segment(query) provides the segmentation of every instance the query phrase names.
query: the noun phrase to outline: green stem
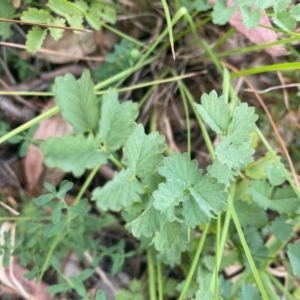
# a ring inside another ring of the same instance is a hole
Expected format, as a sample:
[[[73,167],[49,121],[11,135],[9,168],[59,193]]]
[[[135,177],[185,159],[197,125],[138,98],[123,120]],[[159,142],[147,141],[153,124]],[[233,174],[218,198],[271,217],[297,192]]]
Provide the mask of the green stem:
[[[163,300],[163,279],[162,274],[161,263],[158,259],[157,264],[157,272],[158,288],[158,300]]]
[[[149,290],[150,300],[157,300],[156,292],[156,288],[155,271],[154,264],[152,254],[153,256],[151,249],[147,251],[147,262],[148,274]]]
[[[265,290],[258,272],[253,259],[249,248],[247,243],[242,229],[237,215],[235,209],[233,205],[233,199],[229,197],[228,206],[228,207],[231,212],[232,217],[236,228],[243,247],[246,256],[248,261],[254,277],[259,290],[264,300],[268,300],[268,297]],[[235,185],[235,184],[236,183],[232,184]]]
[[[193,276],[198,265],[199,260],[200,256],[208,231],[210,224],[209,222],[205,227],[202,233],[202,235],[199,241],[197,249],[193,259],[191,267],[190,267],[188,275],[185,282],[184,286],[180,295],[179,300],[183,300],[187,292],[192,280]]]

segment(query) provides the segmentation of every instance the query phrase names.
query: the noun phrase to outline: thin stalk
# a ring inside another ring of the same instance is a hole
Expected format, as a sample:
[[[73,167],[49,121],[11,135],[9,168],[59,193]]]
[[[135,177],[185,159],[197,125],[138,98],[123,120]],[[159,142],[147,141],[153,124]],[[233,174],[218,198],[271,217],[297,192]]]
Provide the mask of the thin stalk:
[[[261,274],[261,278],[264,286],[268,295],[269,295],[270,299],[275,300],[279,300],[281,299],[276,293],[270,279],[265,272],[262,272]]]
[[[269,273],[266,273],[266,277],[267,275],[273,283],[284,295],[288,300],[297,300],[288,290],[287,288],[283,286],[281,282],[273,275]]]
[[[167,23],[168,33],[169,31],[169,37],[171,48],[171,50],[173,55],[174,61],[175,59],[174,42],[173,34],[172,29],[172,23],[171,21],[169,9],[166,0],[161,0],[164,10]]]
[[[229,198],[228,204],[228,208],[231,212],[232,217],[236,228],[243,247],[245,255],[246,255],[248,261],[255,280],[259,290],[264,300],[268,300],[269,299],[267,295],[263,285],[259,274],[256,267],[249,248],[247,243],[242,229],[237,215],[235,209],[233,205],[233,199]],[[232,184],[235,185],[235,183]]]
[[[157,283],[158,287],[158,300],[163,300],[163,279],[162,274],[161,263],[158,259],[157,264],[157,277],[158,285]]]
[[[147,253],[147,262],[148,274],[149,290],[150,300],[157,300],[156,292],[156,288],[155,271],[154,264],[151,250],[148,250]]]
[[[217,220],[216,238],[215,247],[215,261],[214,272],[214,276],[212,279],[212,280],[214,283],[214,290],[213,288],[214,294],[214,300],[218,300],[219,297],[218,282],[219,264],[218,266],[219,256],[222,255],[222,252],[220,252],[219,243],[220,245],[220,240],[221,222],[221,213],[218,213]]]
[[[31,127],[39,123],[43,120],[48,118],[54,115],[60,111],[61,110],[57,107],[55,107],[51,109],[37,117],[27,122],[13,130],[6,134],[2,137],[0,139],[0,144],[4,142],[14,136]]]
[[[187,292],[192,280],[193,276],[198,265],[199,260],[206,237],[207,234],[210,226],[210,223],[208,223],[205,227],[202,233],[202,235],[199,241],[197,249],[193,259],[191,267],[190,267],[188,275],[187,275],[185,283],[179,298],[179,300],[183,300]]]

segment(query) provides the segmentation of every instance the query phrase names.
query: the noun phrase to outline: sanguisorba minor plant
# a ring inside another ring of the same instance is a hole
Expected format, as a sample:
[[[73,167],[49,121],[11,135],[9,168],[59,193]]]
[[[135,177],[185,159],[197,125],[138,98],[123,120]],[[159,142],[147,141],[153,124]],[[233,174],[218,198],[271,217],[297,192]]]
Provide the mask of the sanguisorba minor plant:
[[[290,243],[299,225],[299,192],[286,169],[256,126],[257,116],[252,108],[245,103],[239,104],[236,95],[225,86],[227,90],[225,97],[217,95],[215,91],[202,95],[200,102],[194,100],[185,85],[181,81],[179,87],[183,99],[188,101],[196,116],[212,161],[205,175],[196,160],[191,159],[190,150],[186,153],[169,153],[164,137],[157,132],[147,133],[143,125],[135,123],[139,113],[138,104],[130,101],[120,103],[116,89],[110,89],[101,97],[96,96],[95,91],[107,87],[110,83],[124,78],[142,66],[156,59],[155,55],[148,57],[167,34],[166,29],[139,60],[137,64],[94,87],[88,71],[84,71],[81,78],[77,80],[70,74],[56,78],[53,89],[57,107],[1,138],[0,143],[19,132],[60,111],[63,117],[73,128],[74,133],[40,142],[40,147],[44,154],[46,164],[51,167],[57,167],[78,177],[91,170],[73,204],[69,206],[65,200],[67,192],[72,189],[72,183],[64,180],[58,189],[48,184],[44,187],[50,192],[35,199],[37,205],[50,207],[52,212],[51,219],[46,212],[29,203],[23,213],[25,217],[35,215],[34,222],[20,219],[14,255],[18,255],[22,265],[27,266],[29,262],[34,262],[34,266],[26,276],[31,279],[36,276],[40,282],[45,272],[51,267],[58,272],[58,283],[46,289],[53,294],[73,289],[83,300],[90,297],[83,283],[93,273],[93,269],[102,258],[98,242],[93,239],[92,232],[117,222],[111,211],[120,213],[129,232],[140,241],[141,248],[147,251],[149,296],[145,291],[144,299],[163,299],[165,276],[170,266],[180,265],[185,277],[177,286],[176,298],[209,299],[280,299],[279,292],[287,299],[297,299],[295,284],[287,288],[267,269],[271,263],[283,261],[279,256],[280,251],[287,252],[288,258],[284,263],[291,269],[290,276],[300,278],[300,243]],[[86,248],[93,253],[94,261],[91,268],[85,270],[79,275],[66,278],[61,270],[60,261],[71,248],[83,257]],[[93,190],[92,199],[81,199],[100,166],[112,162],[118,170],[113,179]],[[269,150],[265,157],[252,161],[257,142],[258,136]],[[235,9],[227,10],[225,21],[221,16],[225,1],[217,1],[213,17],[225,23]],[[120,268],[125,258],[133,254],[124,252],[120,243],[113,270],[114,274]],[[239,277],[235,282],[224,277],[227,266],[239,264]],[[28,41],[36,51],[47,32],[36,28],[32,30],[31,38],[38,36],[39,43]],[[5,235],[3,264],[7,266],[11,251],[9,233]],[[282,18],[287,6],[275,5],[276,21],[283,26]],[[31,10],[22,17],[27,21],[36,21],[37,10]],[[39,11],[40,21],[59,22],[45,12]],[[249,5],[239,4],[247,21],[252,11]],[[184,15],[190,16],[185,9],[180,9],[172,20],[174,24]],[[98,209],[99,215],[90,213],[92,200]],[[294,20],[298,17],[296,8],[287,12]],[[260,13],[261,7],[256,2],[254,16]],[[105,299],[103,292],[98,291],[96,299]],[[275,217],[270,221],[266,211],[273,212]],[[214,147],[211,140],[212,135],[218,139]],[[77,16],[78,10],[74,4],[73,14]],[[52,35],[62,33],[48,29]],[[59,15],[64,15],[66,11],[55,11]],[[155,266],[157,273],[157,280],[152,270]],[[220,65],[214,56],[215,64]]]

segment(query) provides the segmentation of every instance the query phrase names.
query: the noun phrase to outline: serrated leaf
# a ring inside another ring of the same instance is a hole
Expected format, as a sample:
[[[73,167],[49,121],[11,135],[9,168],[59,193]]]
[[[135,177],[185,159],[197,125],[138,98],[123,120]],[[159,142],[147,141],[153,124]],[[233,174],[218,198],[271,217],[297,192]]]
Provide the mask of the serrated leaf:
[[[263,1],[259,0],[255,0],[254,3],[255,8],[264,9],[268,8],[274,5],[274,0],[265,0]]]
[[[241,292],[239,294],[239,300],[245,300],[254,299],[261,300],[261,297],[257,289],[250,284],[244,284],[243,286],[242,284]]]
[[[300,243],[298,242],[293,244],[288,244],[288,249],[287,253],[292,267],[293,274],[299,279],[300,279]]]
[[[196,293],[196,300],[213,300],[214,298],[213,293],[212,295],[211,291],[207,290],[206,291],[202,290],[198,290]]]
[[[235,176],[237,176],[237,173],[226,165],[222,163],[218,160],[214,160],[212,165],[210,165],[207,167],[207,171],[208,173],[211,177],[215,177],[218,181],[219,183],[223,183],[227,186],[229,187],[231,184],[231,182],[235,181]]]
[[[156,171],[158,167],[161,163],[163,159],[162,153],[165,148],[164,141],[164,137],[155,132],[146,135],[144,131],[144,127],[140,124],[139,124],[129,138],[124,148],[124,154],[126,158],[123,165],[136,169],[136,174],[139,179],[143,180]]]
[[[199,181],[202,173],[201,169],[198,168],[198,162],[195,160],[191,160],[187,153],[181,154],[175,152],[169,157],[164,158],[164,166],[159,168],[159,174],[163,176],[168,180],[180,181],[184,182],[187,186],[192,185]]]
[[[150,237],[156,232],[160,231],[160,230],[162,226],[166,221],[166,217],[159,211],[154,208],[153,205],[149,205],[145,211],[128,225],[131,230],[132,233],[135,237],[140,238],[141,236]]]
[[[206,11],[212,8],[212,7],[208,0],[195,0],[193,4],[192,3],[192,7],[196,10],[200,12],[205,11]],[[186,2],[191,2],[189,1],[188,1]]]
[[[182,227],[180,223],[176,221],[172,222],[169,222],[164,224],[161,230],[155,235],[154,239],[153,239],[156,250],[161,251],[167,250],[172,248],[174,244],[178,242]]]
[[[48,140],[41,145],[41,149],[45,156],[45,163],[50,167],[57,167],[61,169],[66,172],[72,172],[76,176],[81,176],[86,169],[90,169],[94,167],[99,164],[105,164],[109,155],[99,149],[100,142],[99,138],[92,135],[86,137],[82,134],[81,134],[77,136],[67,135],[60,137],[52,138]]]
[[[249,142],[246,142],[240,145],[237,145],[232,142],[230,138],[225,138],[216,146],[216,150],[215,152],[218,160],[222,163],[228,166],[228,167],[237,171],[242,169],[243,168],[249,163],[252,161],[252,155],[254,154],[254,150],[250,148],[250,146]]]
[[[183,211],[182,213],[185,219],[185,223],[193,228],[195,228],[199,223],[203,223],[204,224],[208,223],[210,218],[206,215],[200,207],[198,203],[194,198],[190,197],[191,198],[186,199],[183,204]]]
[[[292,17],[298,21],[300,21],[300,4],[296,4],[298,5],[293,5],[290,10],[290,13]]]
[[[188,189],[193,197],[196,201],[203,212],[209,217],[216,215],[218,212],[223,211],[226,207],[226,201],[228,198],[228,194],[225,190],[225,185],[216,181],[218,180],[207,175],[201,177],[199,181],[193,187]]]
[[[103,143],[107,150],[113,152],[125,145],[129,137],[132,133],[137,123],[134,122],[138,115],[138,111],[137,104],[130,101],[127,101],[121,104],[118,101],[118,94],[116,90],[109,90],[107,94],[103,97],[102,104],[101,113],[101,117],[99,125],[99,133],[101,138],[101,142]]]
[[[290,3],[291,3],[291,0],[279,0],[275,1],[273,0],[273,6],[274,12],[278,12],[285,11]]]
[[[253,9],[249,6],[245,6],[245,5],[241,7],[241,12],[243,23],[248,30],[252,29],[258,25],[261,19],[261,10],[259,9]]]
[[[179,204],[179,202],[184,200],[184,192],[186,188],[186,184],[182,181],[176,180],[170,180],[165,183],[163,183],[159,184],[159,188],[153,193],[154,201],[153,206],[154,204],[155,209],[159,210],[164,212],[167,217],[170,221],[174,219],[174,207]]]
[[[10,17],[14,14],[15,10],[15,9],[10,0],[1,0],[0,3],[0,16],[5,18],[9,18]],[[4,23],[1,23],[1,27],[3,24]]]
[[[81,132],[86,132],[91,130],[95,131],[98,127],[99,115],[99,109],[97,103],[97,99],[94,93],[94,86],[88,70],[84,70],[80,79],[76,81],[75,77],[70,74],[56,78],[53,90],[56,98],[56,102],[65,120],[73,127],[74,131]]]
[[[253,107],[249,107],[247,103],[243,103],[241,104],[235,108],[233,115],[233,119],[232,123],[230,127],[230,132],[228,136],[228,138],[230,138],[232,143],[237,144],[242,144],[246,142],[249,142],[251,134],[255,129],[256,128],[255,123],[258,118]]]
[[[272,21],[280,28],[286,31],[291,31],[295,29],[297,21],[296,20],[291,14],[289,11],[279,11],[279,12],[275,14],[272,18]]]
[[[250,193],[254,200],[257,204],[265,209],[271,209],[276,211],[280,213],[287,213],[294,212],[299,206],[299,200],[296,195],[292,188],[288,187],[281,188],[276,190],[272,198],[271,196],[273,190],[270,184],[263,180],[255,180],[250,183]]]
[[[108,5],[107,4],[104,8],[104,12],[105,13],[101,14],[103,19],[108,22],[112,24],[115,24],[116,22],[116,10],[112,7]]]
[[[33,53],[35,53],[42,45],[45,38],[47,34],[47,29],[43,29],[39,27],[34,26],[28,33],[27,36],[26,47],[28,52]]]
[[[225,0],[218,0],[213,7],[212,17],[214,25],[215,24],[220,25],[224,25],[232,18],[234,14],[236,9],[235,6],[228,7],[227,5],[227,1]]]
[[[136,179],[134,177],[134,171],[130,169],[124,169],[117,173],[114,178],[110,181],[103,187],[99,187],[94,190],[92,199],[97,201],[97,205],[100,209],[107,210],[119,211],[131,205],[136,202],[140,201],[140,196],[143,192],[141,183]]]
[[[241,226],[245,227],[248,225],[256,227],[260,227],[266,224],[268,220],[267,215],[263,208],[262,208],[255,203],[248,203],[244,201],[238,200],[234,202],[234,206],[240,222]]]
[[[219,97],[215,91],[211,91],[209,95],[204,93],[201,98],[201,105],[197,104],[194,104],[198,112],[201,116],[204,121],[208,124],[213,131],[220,135],[224,135],[228,127],[230,120],[230,107],[225,101],[223,96]]]
[[[28,22],[41,23],[48,23],[49,19],[53,18],[52,17],[48,11],[42,9],[30,8],[26,11],[24,11],[21,17],[21,20]]]
[[[293,228],[291,224],[286,223],[286,222],[288,218],[285,216],[279,216],[273,221],[272,222],[270,228],[271,231],[274,235],[279,241],[287,241],[290,237],[293,231]]]
[[[54,40],[58,41],[62,36],[64,31],[64,29],[55,28],[51,27],[49,27],[49,29],[50,33]],[[65,26],[65,20],[61,18],[54,18],[56,19],[52,20],[50,24],[52,25],[59,26]]]

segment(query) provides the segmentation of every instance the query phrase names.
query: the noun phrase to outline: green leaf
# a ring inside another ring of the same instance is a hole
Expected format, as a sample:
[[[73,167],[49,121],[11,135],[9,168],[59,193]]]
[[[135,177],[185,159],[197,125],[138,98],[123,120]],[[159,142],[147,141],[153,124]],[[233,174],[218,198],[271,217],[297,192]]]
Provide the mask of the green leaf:
[[[291,2],[291,0],[279,0],[275,1],[273,0],[273,6],[274,12],[278,12],[285,11],[288,7],[288,6]]]
[[[182,227],[180,223],[176,221],[172,222],[169,222],[164,224],[161,230],[155,235],[154,240],[153,238],[155,248],[159,251],[163,251],[167,249],[171,249],[172,248],[174,244],[178,242]]]
[[[165,183],[163,183],[159,184],[159,188],[153,193],[154,201],[153,206],[154,204],[155,209],[162,211],[166,215],[168,220],[171,221],[174,219],[174,207],[179,204],[179,202],[184,200],[184,192],[186,188],[186,184],[182,181],[178,180],[170,180]]]
[[[104,291],[99,289],[96,294],[96,296],[95,300],[106,300],[106,296],[104,292]]]
[[[225,138],[216,146],[216,150],[215,152],[218,160],[222,163],[226,165],[231,169],[233,169],[237,171],[245,167],[248,163],[252,161],[252,156],[254,152],[254,150],[249,147],[249,142],[246,142],[240,145],[238,145],[234,144],[230,138]]]
[[[288,244],[288,249],[287,253],[292,267],[293,274],[299,279],[300,279],[300,243],[298,242],[293,244]]]
[[[144,128],[140,123],[136,128],[133,133],[129,138],[124,148],[124,154],[126,158],[123,165],[136,169],[136,174],[139,179],[143,180],[156,171],[158,167],[161,163],[163,159],[162,153],[165,148],[164,141],[164,137],[155,132],[145,135]]]
[[[134,220],[126,226],[130,228],[132,233],[135,237],[140,238],[141,236],[150,237],[156,232],[160,231],[160,230],[162,226],[166,221],[166,217],[159,211],[154,208],[152,204],[149,204],[145,211],[141,214]]]
[[[296,20],[291,14],[289,11],[279,11],[279,12],[275,14],[272,18],[272,21],[280,28],[286,31],[291,31],[295,29],[297,21]]]
[[[207,290],[206,291],[202,290],[198,290],[196,294],[196,300],[213,300],[214,298],[213,293],[212,295],[211,291]]]
[[[254,0],[254,4],[255,8],[261,9],[265,9],[270,7],[274,5],[274,0],[263,0],[265,1],[258,0]]]
[[[264,165],[268,180],[274,186],[278,186],[282,184],[282,183],[286,181],[286,179],[279,166],[274,162],[272,163],[265,163]]]
[[[204,224],[209,222],[209,217],[203,212],[198,203],[195,199],[190,197],[183,203],[183,211],[182,213],[185,219],[185,223],[193,228],[195,228],[199,223],[203,223]]]
[[[66,193],[72,189],[73,185],[73,183],[68,181],[69,180],[66,180],[62,181],[60,185],[59,190],[57,193],[57,198],[62,199],[65,197]]]
[[[250,299],[261,300],[261,297],[257,289],[250,284],[245,284],[243,285],[242,286],[241,291],[239,295],[239,300],[248,300]]]
[[[88,70],[84,70],[80,79],[76,81],[75,77],[70,74],[56,78],[53,89],[58,107],[59,107],[64,118],[68,123],[72,125],[73,129],[78,132],[96,131],[98,127],[99,115],[99,109],[97,103],[97,99],[94,93],[94,86]]]
[[[193,4],[193,8],[197,11],[202,12],[202,11],[206,11],[212,8],[212,7],[209,2],[208,0],[195,0]],[[191,1],[186,1],[189,2]]]
[[[0,3],[0,17],[3,18],[12,19],[13,14],[15,13],[15,9],[13,5],[11,0],[1,0]],[[0,22],[0,36],[1,36],[5,39],[9,38],[12,34],[11,25],[10,23]]]
[[[293,231],[293,228],[291,224],[286,223],[286,222],[288,218],[287,217],[282,215],[282,216],[277,217],[274,221],[272,221],[270,229],[271,229],[271,231],[278,240],[283,242],[288,240],[290,237]]]
[[[71,275],[70,280],[72,283],[73,287],[80,296],[83,297],[85,296],[87,292],[85,287],[82,282],[78,277],[72,276]]]
[[[58,137],[52,138],[48,140],[41,145],[41,149],[45,156],[45,163],[50,167],[57,167],[66,172],[72,172],[76,176],[81,176],[86,169],[91,169],[99,164],[105,164],[109,155],[99,149],[100,142],[99,138],[92,135],[87,136],[87,137],[81,134],[77,136],[70,135],[66,135],[62,137]]]
[[[114,178],[110,181],[103,187],[99,187],[94,190],[92,199],[97,201],[97,205],[100,209],[107,210],[119,211],[131,205],[136,202],[140,201],[140,194],[142,194],[142,185],[138,180],[134,178],[134,171],[131,169],[124,170],[124,168],[121,172],[117,173]]]
[[[112,24],[115,24],[117,19],[116,10],[112,7],[108,5],[107,4],[104,8],[104,13],[102,14],[101,15],[104,20]]]
[[[235,181],[235,176],[237,176],[237,173],[226,165],[222,163],[218,160],[214,160],[212,165],[210,165],[207,167],[207,171],[210,176],[213,177],[217,178],[217,179],[219,183],[223,183],[227,186],[229,187],[231,184],[231,182]]]
[[[256,203],[260,206],[265,209],[271,209],[276,211],[280,213],[290,213],[295,211],[299,206],[299,200],[294,192],[291,187],[284,187],[275,191],[273,197],[271,197],[273,189],[266,181],[262,180],[255,180],[250,183],[250,193]]]
[[[127,101],[121,104],[119,103],[118,98],[118,94],[116,90],[109,90],[107,94],[103,97],[102,101],[101,116],[99,127],[99,132],[102,142],[108,151],[113,152],[124,146],[135,127],[136,123],[134,122],[138,115],[138,111],[137,104],[130,101]]]
[[[33,53],[35,53],[42,45],[47,33],[47,29],[43,29],[39,27],[35,26],[28,32],[27,36],[26,47],[28,52]]]
[[[241,226],[245,227],[248,225],[256,227],[261,227],[268,223],[266,222],[268,221],[266,212],[259,206],[255,203],[248,203],[244,201],[239,200],[235,200],[237,201],[234,201],[234,206],[239,220],[241,224]]]
[[[77,277],[82,281],[86,280],[87,279],[93,275],[94,274],[94,270],[90,268],[89,268],[87,269],[86,269],[80,273]]]
[[[224,25],[232,18],[234,14],[236,9],[235,6],[229,7],[227,7],[227,1],[225,0],[218,0],[213,7],[212,17],[214,25],[215,24],[220,25]]]
[[[234,109],[233,119],[232,123],[230,127],[230,133],[228,137],[232,143],[240,145],[246,142],[250,142],[251,133],[256,130],[255,129],[256,127],[255,123],[258,118],[253,107],[248,107],[248,104],[244,103],[243,103],[238,106]]]
[[[56,197],[55,195],[51,194],[44,194],[46,195],[42,195],[38,197],[35,201],[37,205],[42,206],[49,202]]]
[[[57,285],[48,286],[46,289],[47,292],[53,294],[54,294],[70,290],[72,288],[67,284],[55,284]]]
[[[164,166],[159,168],[159,174],[163,176],[168,180],[172,180],[180,182],[180,181],[184,182],[186,186],[192,185],[199,181],[202,173],[201,169],[198,168],[198,162],[195,160],[191,160],[187,153],[181,154],[173,152],[173,154],[169,157],[164,158]]]
[[[248,30],[252,29],[258,25],[260,21],[262,15],[261,14],[261,10],[259,9],[254,9],[254,10],[249,6],[245,6],[245,5],[241,7],[241,12],[243,23]]]
[[[47,182],[45,182],[44,185],[45,189],[51,193],[56,193],[56,188],[54,186]]]
[[[209,95],[204,93],[201,98],[201,105],[197,104],[194,104],[198,112],[201,116],[204,121],[208,124],[213,131],[220,135],[224,135],[228,127],[230,120],[230,107],[225,101],[223,96],[219,97],[215,91],[211,91]]]
[[[60,220],[62,215],[62,210],[64,207],[64,203],[60,201],[61,202],[56,203],[56,205],[54,207],[52,214],[52,220],[53,224],[57,224]]]
[[[41,23],[48,23],[48,22],[52,17],[48,11],[42,9],[30,8],[26,11],[24,11],[21,17],[21,20],[28,22]]]
[[[49,29],[50,33],[54,40],[58,41],[62,36],[64,31],[64,29],[55,28],[51,27],[47,28]],[[56,18],[49,23],[49,24],[57,26],[65,26],[65,20],[61,18]]]
[[[290,10],[290,12],[289,10],[291,16],[298,21],[300,21],[300,4],[296,4],[298,5],[293,5]]]
[[[226,207],[226,201],[228,198],[228,194],[225,190],[225,185],[217,182],[217,180],[207,175],[200,177],[200,180],[192,188],[188,188],[191,194],[194,198],[203,212],[209,217],[216,215],[218,212],[223,211]]]

